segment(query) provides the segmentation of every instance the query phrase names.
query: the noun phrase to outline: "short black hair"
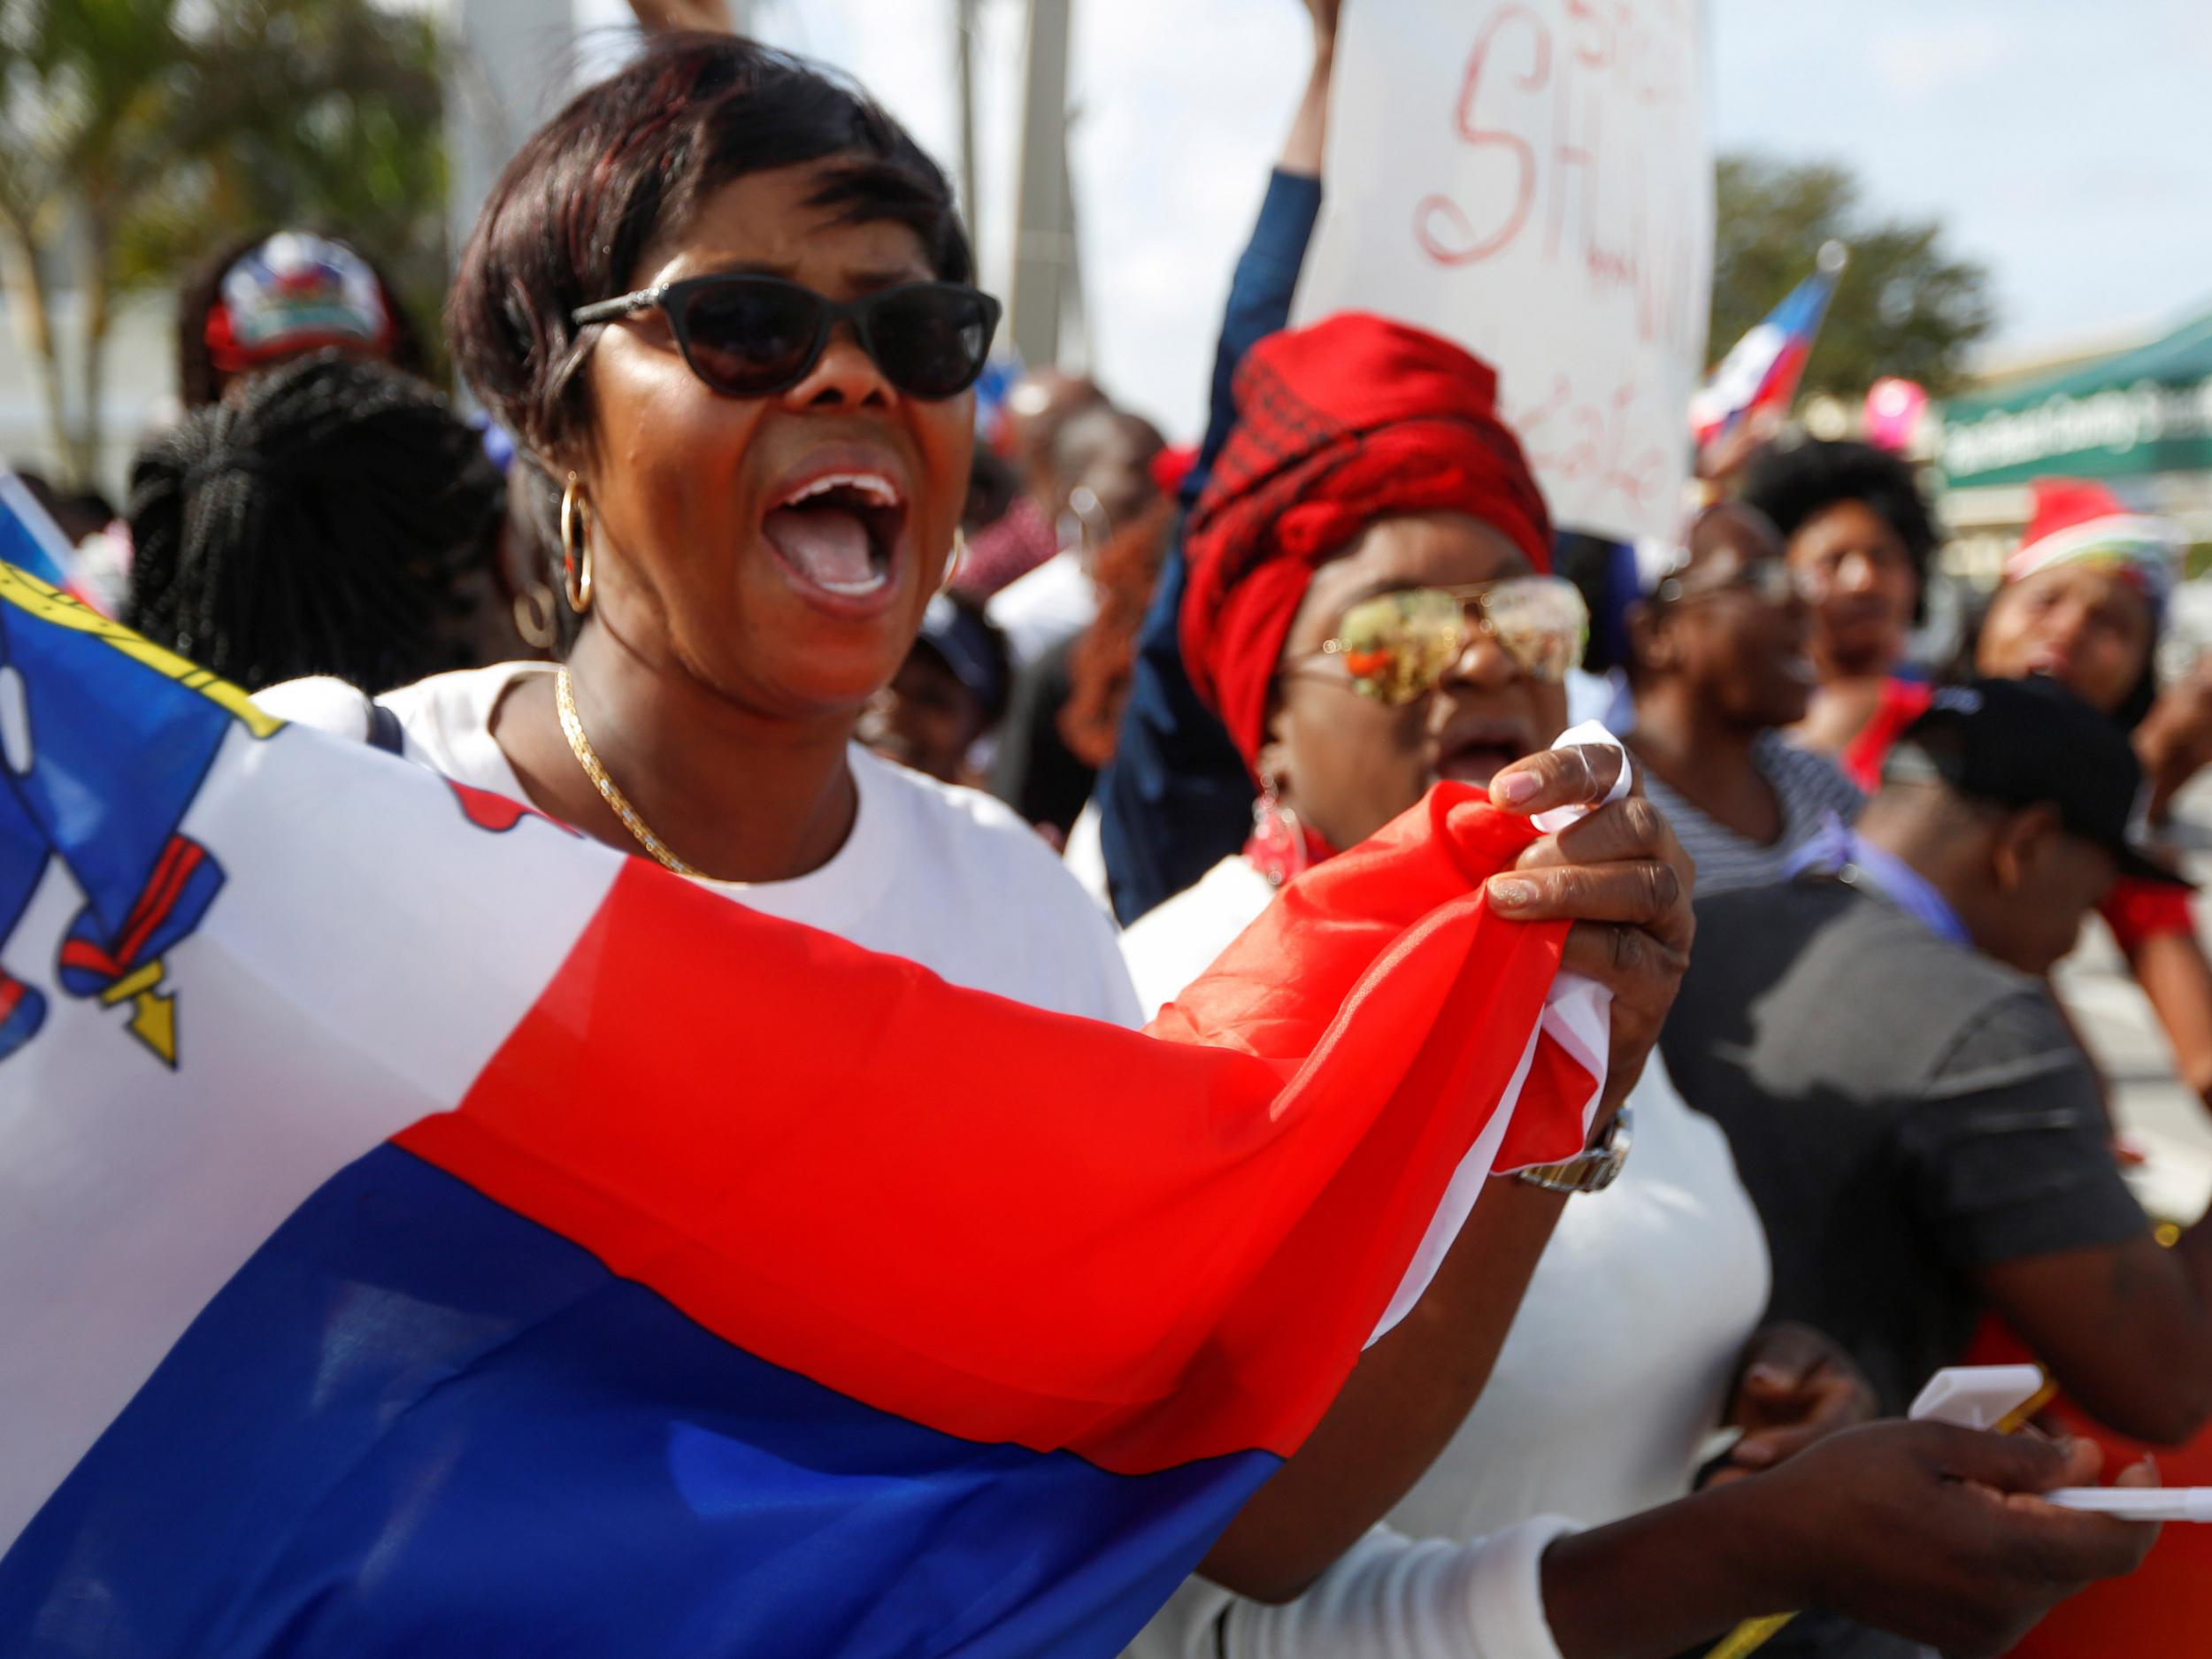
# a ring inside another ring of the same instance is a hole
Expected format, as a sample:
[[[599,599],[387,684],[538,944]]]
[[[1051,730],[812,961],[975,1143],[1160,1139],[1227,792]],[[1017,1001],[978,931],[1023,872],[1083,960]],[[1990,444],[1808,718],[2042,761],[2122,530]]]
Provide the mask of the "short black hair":
[[[373,693],[467,663],[455,640],[467,580],[488,567],[504,511],[503,482],[475,429],[457,418],[434,388],[388,365],[333,350],[254,372],[235,398],[204,407],[143,449],[134,461],[127,514],[134,548],[126,624],[250,689],[305,674],[334,674]]]
[[[626,292],[638,261],[658,235],[681,222],[708,194],[749,173],[833,159],[840,163],[811,204],[841,210],[841,222],[898,221],[915,229],[940,280],[971,281],[974,258],[946,175],[889,114],[851,82],[805,60],[730,35],[674,31],[649,37],[626,67],[580,94],[524,144],[493,189],[464,250],[446,313],[456,363],[475,395],[541,464],[556,464],[589,434],[592,418],[580,367],[598,325],[573,325],[573,310]]]
[[[1858,501],[1881,518],[1902,541],[1913,565],[1920,593],[1914,620],[1924,620],[1930,559],[1943,538],[1911,464],[1886,450],[1858,442],[1806,440],[1798,443],[1770,445],[1755,456],[1740,494],[1745,502],[1767,515],[1788,543],[1805,523],[1839,503]]]
[[[231,375],[214,366],[206,337],[209,317],[221,296],[222,280],[239,260],[279,232],[265,228],[224,245],[196,268],[180,289],[176,316],[178,397],[188,411],[217,402]],[[427,355],[420,334],[381,264],[354,242],[319,228],[312,234],[342,245],[361,260],[376,280],[392,330],[388,360],[397,368],[419,376],[428,373]]]

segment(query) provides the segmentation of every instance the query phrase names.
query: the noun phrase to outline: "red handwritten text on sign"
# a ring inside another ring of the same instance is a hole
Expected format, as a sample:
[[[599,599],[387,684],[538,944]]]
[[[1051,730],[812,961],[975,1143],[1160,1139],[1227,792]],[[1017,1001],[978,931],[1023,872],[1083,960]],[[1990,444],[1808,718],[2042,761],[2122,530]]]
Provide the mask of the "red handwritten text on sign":
[[[1710,173],[1703,131],[1693,0],[1366,0],[1348,16],[1340,49],[1329,160],[1330,197],[1299,302],[1302,318],[1354,304],[1383,311],[1454,337],[1498,368],[1502,396],[1562,523],[1623,534],[1670,526],[1686,456],[1682,408],[1701,359],[1710,266]]]

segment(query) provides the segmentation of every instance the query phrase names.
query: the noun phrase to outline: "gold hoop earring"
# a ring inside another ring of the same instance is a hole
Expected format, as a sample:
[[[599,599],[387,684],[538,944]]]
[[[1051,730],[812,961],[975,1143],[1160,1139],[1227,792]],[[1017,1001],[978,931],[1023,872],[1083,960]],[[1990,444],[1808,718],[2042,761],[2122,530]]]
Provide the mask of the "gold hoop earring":
[[[579,474],[570,471],[562,495],[559,515],[559,534],[565,596],[571,610],[579,616],[588,612],[592,599],[593,581],[590,541],[590,516]]]
[[[951,589],[966,552],[966,544],[964,527],[956,526],[949,555],[941,579],[939,593],[946,593]]]
[[[552,649],[557,641],[554,592],[549,584],[532,580],[515,595],[512,603],[513,620],[518,636],[532,648],[541,650]]]

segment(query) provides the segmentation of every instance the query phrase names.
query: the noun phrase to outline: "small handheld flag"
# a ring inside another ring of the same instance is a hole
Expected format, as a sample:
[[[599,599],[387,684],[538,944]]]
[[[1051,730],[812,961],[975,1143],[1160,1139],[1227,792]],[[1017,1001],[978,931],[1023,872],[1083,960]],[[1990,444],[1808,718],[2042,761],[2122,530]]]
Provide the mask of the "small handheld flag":
[[[1799,284],[1774,310],[1736,344],[1690,401],[1691,426],[1703,460],[1709,461],[1750,423],[1785,413],[1793,399],[1807,361],[1837,283],[1847,261],[1847,250],[1832,240],[1820,249],[1815,273]]]

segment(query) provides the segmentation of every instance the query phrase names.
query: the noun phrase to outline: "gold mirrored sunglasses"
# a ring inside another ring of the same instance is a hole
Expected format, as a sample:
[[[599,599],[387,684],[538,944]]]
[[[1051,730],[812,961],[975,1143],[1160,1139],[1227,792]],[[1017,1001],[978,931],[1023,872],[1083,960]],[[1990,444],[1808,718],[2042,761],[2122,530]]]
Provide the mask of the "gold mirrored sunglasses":
[[[1409,704],[1437,687],[1479,630],[1489,634],[1519,671],[1541,682],[1556,685],[1583,660],[1590,618],[1581,595],[1571,581],[1553,576],[1527,576],[1465,586],[1409,588],[1375,595],[1349,607],[1321,654],[1342,658],[1356,692],[1390,707]]]

